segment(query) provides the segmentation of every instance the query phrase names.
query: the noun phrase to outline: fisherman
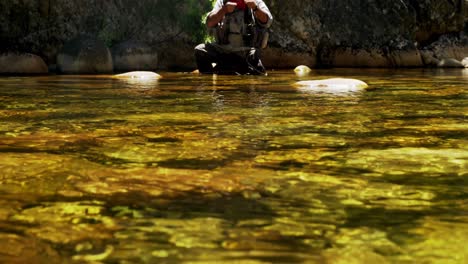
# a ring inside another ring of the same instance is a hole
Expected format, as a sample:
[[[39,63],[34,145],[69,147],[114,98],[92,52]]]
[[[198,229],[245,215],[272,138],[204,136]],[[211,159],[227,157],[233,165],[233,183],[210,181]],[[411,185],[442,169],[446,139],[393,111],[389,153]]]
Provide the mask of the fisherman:
[[[212,11],[208,13],[206,23],[211,33],[215,35],[216,43],[201,44],[195,47],[195,59],[200,73],[217,74],[242,74],[265,75],[266,71],[260,59],[261,49],[266,47],[268,39],[268,29],[272,23],[272,16],[266,4],[261,0],[217,0]]]

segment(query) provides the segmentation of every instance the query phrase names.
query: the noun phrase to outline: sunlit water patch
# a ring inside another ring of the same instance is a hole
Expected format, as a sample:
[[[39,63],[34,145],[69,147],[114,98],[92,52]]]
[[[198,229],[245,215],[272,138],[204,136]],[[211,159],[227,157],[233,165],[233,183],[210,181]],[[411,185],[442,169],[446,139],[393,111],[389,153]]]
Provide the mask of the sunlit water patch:
[[[3,77],[0,84],[0,262],[13,263],[340,263],[467,263],[468,226],[467,151],[467,70],[342,70],[315,70],[301,77],[292,72],[270,72],[269,77],[195,75],[183,73],[162,73],[163,78],[149,82],[100,76]],[[358,79],[368,83],[369,89],[343,93],[305,92],[293,85],[299,81],[337,77]]]

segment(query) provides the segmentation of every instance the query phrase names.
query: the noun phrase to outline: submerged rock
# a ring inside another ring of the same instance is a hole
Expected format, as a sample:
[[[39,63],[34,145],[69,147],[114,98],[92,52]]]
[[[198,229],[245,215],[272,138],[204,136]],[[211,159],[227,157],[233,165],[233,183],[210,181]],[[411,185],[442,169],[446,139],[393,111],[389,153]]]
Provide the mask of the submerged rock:
[[[110,73],[113,69],[113,63],[111,54],[104,42],[94,38],[86,36],[80,36],[66,43],[61,51],[58,55],[57,60],[58,71],[62,73],[79,74],[87,74]]]
[[[451,58],[445,58],[441,60],[440,60],[438,64],[437,65],[438,67],[447,68],[463,68],[464,66],[461,62],[455,59]]]
[[[125,79],[133,79],[152,80],[156,80],[161,78],[162,76],[154,72],[148,71],[133,71],[131,72],[130,72],[119,74],[113,76],[114,78]]]
[[[42,58],[36,55],[28,53],[7,53],[0,55],[0,74],[41,74],[48,73],[48,68],[46,64]]]
[[[461,62],[465,68],[468,68],[468,57],[465,57]]]
[[[319,91],[321,90],[335,93],[336,92],[349,92],[361,90],[368,88],[368,84],[360,80],[355,79],[343,78],[329,78],[331,79],[301,81],[294,83],[298,88],[305,91],[310,90],[314,90]]]
[[[129,72],[116,75],[113,75],[113,77],[122,81],[129,85],[133,88],[146,89],[151,89],[157,86],[159,80],[162,76],[154,72],[148,71],[131,71],[133,72]]]
[[[306,75],[311,72],[311,70],[308,66],[304,65],[301,65],[297,66],[294,70],[294,72],[298,75]]]

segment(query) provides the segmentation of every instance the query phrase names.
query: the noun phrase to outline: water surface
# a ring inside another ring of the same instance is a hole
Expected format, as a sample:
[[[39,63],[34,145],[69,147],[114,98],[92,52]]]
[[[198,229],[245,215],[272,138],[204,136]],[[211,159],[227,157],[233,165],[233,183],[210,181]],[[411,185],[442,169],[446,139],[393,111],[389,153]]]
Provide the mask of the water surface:
[[[466,263],[468,259],[468,145],[467,104],[468,70],[335,70],[315,70],[308,76],[299,77],[288,71],[271,71],[268,77],[246,76],[202,76],[183,73],[162,73],[164,78],[156,82],[125,81],[102,76],[1,77],[0,85],[0,262],[11,263],[330,263]],[[335,93],[328,91],[299,91],[292,85],[295,81],[329,77],[345,77],[361,79],[370,85],[371,90]]]

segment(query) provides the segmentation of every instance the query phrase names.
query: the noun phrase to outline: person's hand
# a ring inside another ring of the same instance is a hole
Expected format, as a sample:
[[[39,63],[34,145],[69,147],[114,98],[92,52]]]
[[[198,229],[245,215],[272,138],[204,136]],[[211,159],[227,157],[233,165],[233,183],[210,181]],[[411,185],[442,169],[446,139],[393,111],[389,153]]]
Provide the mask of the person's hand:
[[[256,2],[255,0],[244,0],[245,4],[251,9],[255,9],[257,7]]]
[[[226,13],[232,13],[235,9],[237,7],[237,3],[233,2],[229,2],[229,0],[224,6]]]

